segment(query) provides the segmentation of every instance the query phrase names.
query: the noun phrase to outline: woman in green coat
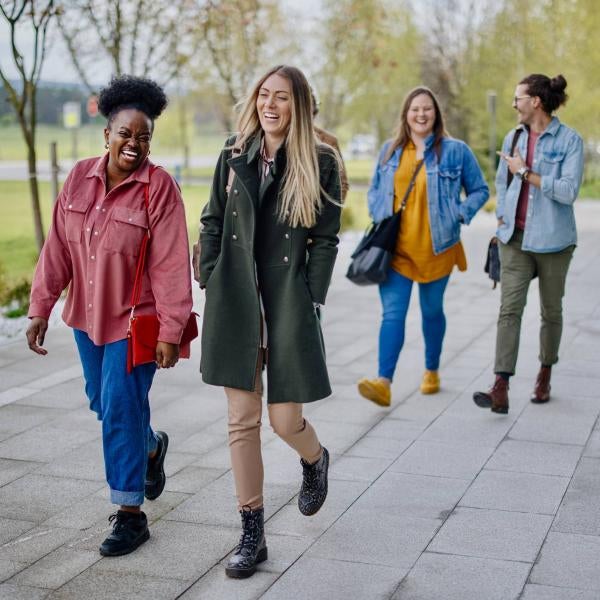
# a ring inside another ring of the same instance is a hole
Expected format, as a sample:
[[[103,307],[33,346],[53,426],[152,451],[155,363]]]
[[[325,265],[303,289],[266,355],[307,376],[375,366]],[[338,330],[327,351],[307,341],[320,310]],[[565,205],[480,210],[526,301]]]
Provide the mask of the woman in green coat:
[[[262,370],[267,367],[269,420],[274,431],[300,455],[304,477],[297,502],[303,515],[313,515],[320,509],[327,495],[328,451],[322,447],[312,426],[302,417],[302,404],[321,399],[331,394],[318,309],[325,301],[337,252],[341,204],[339,160],[334,150],[318,141],[313,130],[311,90],[303,73],[292,66],[277,66],[265,74],[254,87],[240,112],[237,136],[229,140],[217,162],[210,199],[201,216],[200,284],[206,292],[202,337],[201,371],[204,383],[224,386],[228,400],[230,451],[243,530],[240,542],[226,568],[227,576],[241,578],[254,574],[257,563],[267,559],[267,548],[264,536],[263,473],[260,438],[262,403]]]

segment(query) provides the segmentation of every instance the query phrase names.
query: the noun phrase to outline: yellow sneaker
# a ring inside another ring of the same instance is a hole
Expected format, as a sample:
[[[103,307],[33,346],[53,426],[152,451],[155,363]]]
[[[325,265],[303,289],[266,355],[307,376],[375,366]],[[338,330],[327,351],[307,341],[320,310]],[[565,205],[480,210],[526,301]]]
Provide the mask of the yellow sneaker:
[[[433,394],[438,392],[440,388],[440,379],[437,371],[425,370],[420,387],[421,394]]]
[[[391,389],[389,381],[383,378],[370,379],[364,378],[358,381],[358,390],[361,395],[378,405],[384,407],[389,407],[391,403]]]

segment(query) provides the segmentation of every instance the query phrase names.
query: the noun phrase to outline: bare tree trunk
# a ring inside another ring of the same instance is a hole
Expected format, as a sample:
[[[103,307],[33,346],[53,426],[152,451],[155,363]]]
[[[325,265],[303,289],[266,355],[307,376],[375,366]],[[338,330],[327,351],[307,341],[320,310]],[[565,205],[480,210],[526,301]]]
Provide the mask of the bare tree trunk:
[[[40,204],[39,188],[37,176],[36,155],[35,148],[28,144],[28,164],[31,205],[35,232],[36,242],[39,252],[42,248],[44,243],[44,232]]]

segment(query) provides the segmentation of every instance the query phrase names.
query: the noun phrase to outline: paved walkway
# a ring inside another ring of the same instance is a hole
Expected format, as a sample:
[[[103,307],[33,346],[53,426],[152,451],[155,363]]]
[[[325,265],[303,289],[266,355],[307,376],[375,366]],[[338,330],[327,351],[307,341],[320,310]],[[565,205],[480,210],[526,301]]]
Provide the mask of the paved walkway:
[[[170,433],[167,488],[160,499],[145,506],[151,522],[152,539],[132,555],[114,559],[100,558],[96,548],[107,532],[110,507],[104,482],[98,424],[86,408],[80,371],[69,330],[57,327],[47,337],[48,357],[35,357],[21,341],[0,349],[0,598],[104,599],[109,598],[303,599],[502,600],[596,600],[600,595],[600,429],[598,425],[600,378],[600,203],[579,203],[580,242],[569,276],[562,360],[554,372],[552,403],[542,407],[527,401],[537,369],[538,289],[533,284],[526,315],[517,375],[511,383],[511,412],[504,417],[474,407],[470,394],[489,385],[499,295],[482,272],[482,260],[494,217],[482,213],[463,235],[471,270],[454,276],[447,293],[448,332],[445,345],[441,394],[425,397],[417,391],[423,365],[418,306],[413,296],[406,343],[393,388],[393,408],[382,410],[357,396],[354,384],[358,377],[375,372],[379,307],[376,289],[354,287],[342,277],[354,240],[345,240],[324,317],[329,364],[335,392],[330,399],[309,406],[306,412],[333,456],[329,497],[321,512],[311,518],[301,517],[295,504],[301,469],[294,454],[264,426],[267,530],[270,558],[249,581],[226,580],[223,565],[239,534],[225,431],[225,402],[222,390],[203,385],[197,372],[198,347],[194,359],[158,376],[152,393],[153,425]]]

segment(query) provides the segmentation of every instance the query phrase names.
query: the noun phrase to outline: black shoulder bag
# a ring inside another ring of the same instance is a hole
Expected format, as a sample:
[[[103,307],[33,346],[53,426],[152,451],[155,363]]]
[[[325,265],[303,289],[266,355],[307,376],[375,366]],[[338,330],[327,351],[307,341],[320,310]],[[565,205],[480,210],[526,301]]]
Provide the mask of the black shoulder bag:
[[[498,238],[494,235],[489,242],[486,257],[486,261],[484,267],[484,271],[493,282],[493,289],[495,289],[500,279],[500,260],[498,242]],[[520,128],[516,130],[511,143],[511,156],[513,155],[519,138],[522,132]],[[508,189],[514,177],[510,169],[507,169],[507,179],[506,188]]]
[[[380,284],[386,280],[391,259],[394,251],[399,229],[401,216],[406,204],[409,195],[414,185],[418,173],[424,163],[424,159],[418,163],[412,176],[398,211],[391,216],[378,223],[372,223],[355,250],[351,256],[352,260],[347,271],[346,276],[349,280],[358,285],[365,285]]]

